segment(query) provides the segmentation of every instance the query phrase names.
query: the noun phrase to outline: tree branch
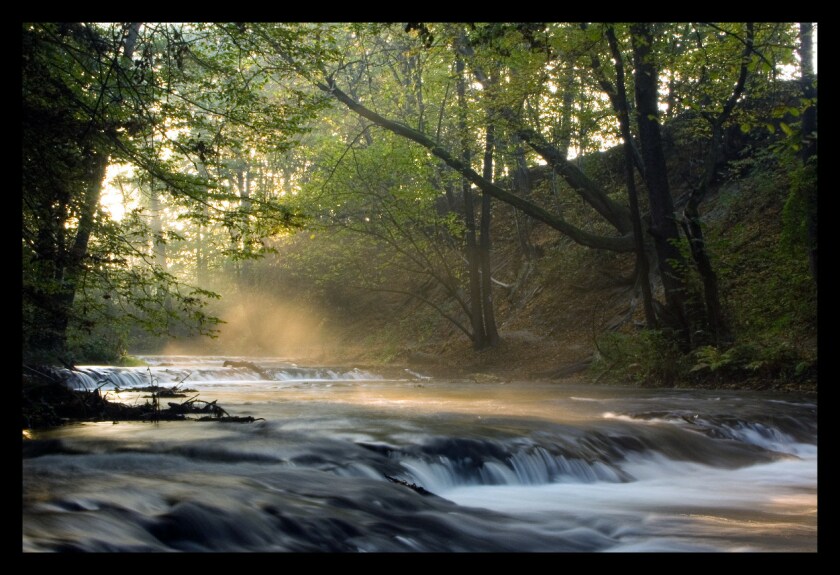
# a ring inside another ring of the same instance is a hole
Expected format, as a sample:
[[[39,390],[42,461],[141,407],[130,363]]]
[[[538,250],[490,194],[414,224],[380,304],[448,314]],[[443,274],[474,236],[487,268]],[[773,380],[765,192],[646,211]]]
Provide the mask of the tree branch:
[[[368,119],[374,123],[400,136],[420,144],[466,178],[484,192],[515,207],[530,216],[569,236],[576,242],[584,246],[621,252],[628,252],[633,250],[632,234],[628,233],[617,237],[608,237],[596,235],[580,229],[562,219],[551,214],[542,208],[503,189],[482,177],[469,167],[450,155],[448,151],[423,134],[403,124],[389,120],[355,101],[337,87],[332,79],[328,79],[326,84],[322,82],[316,82],[318,88],[334,97],[356,113]],[[630,228],[629,216],[627,218],[626,230]]]

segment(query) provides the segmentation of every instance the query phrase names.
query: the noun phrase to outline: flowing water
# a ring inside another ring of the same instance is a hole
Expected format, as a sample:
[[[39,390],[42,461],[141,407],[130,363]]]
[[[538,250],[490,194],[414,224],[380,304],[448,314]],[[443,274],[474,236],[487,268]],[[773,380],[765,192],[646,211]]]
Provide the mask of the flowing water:
[[[489,383],[437,380],[407,370],[399,379],[358,370],[301,367],[269,358],[246,358],[261,368],[261,374],[247,367],[223,367],[224,357],[148,357],[151,368],[88,367],[74,384],[83,388],[100,387],[111,398],[127,403],[150,401],[140,393],[121,390],[155,383],[196,389],[204,401],[215,400],[232,415],[265,418],[252,423],[187,422],[78,424],[36,433],[23,447],[23,551],[270,551],[414,552],[689,551],[817,551],[817,397],[721,391],[653,390],[527,382]]]

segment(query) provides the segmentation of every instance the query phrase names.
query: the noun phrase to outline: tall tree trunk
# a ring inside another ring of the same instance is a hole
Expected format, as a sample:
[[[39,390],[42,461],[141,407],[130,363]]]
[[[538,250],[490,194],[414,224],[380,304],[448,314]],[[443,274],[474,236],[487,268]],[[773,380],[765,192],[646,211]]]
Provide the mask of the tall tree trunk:
[[[151,244],[152,252],[154,256],[155,263],[165,271],[167,270],[166,253],[166,245],[163,239],[163,220],[161,216],[162,207],[161,209],[159,190],[152,184],[150,191],[150,228],[152,233]]]
[[[206,287],[209,279],[209,254],[210,250],[206,241],[205,226],[199,222],[197,234],[196,259],[196,281],[199,286]],[[197,164],[199,175],[206,180],[210,180],[210,176],[204,162],[199,161]],[[209,218],[209,209],[206,203],[202,205],[203,222]]]
[[[653,36],[649,24],[638,23],[631,26],[635,73],[635,91],[641,149],[645,170],[651,216],[651,234],[654,240],[666,303],[666,324],[677,332],[680,343],[684,349],[690,348],[691,332],[686,318],[684,297],[685,283],[683,276],[684,264],[683,258],[676,244],[679,234],[674,212],[673,202],[670,192],[658,118],[658,75],[652,51]]]
[[[125,24],[123,32],[124,36],[123,41],[123,57],[127,63],[131,63],[133,59],[133,55],[135,47],[139,34],[142,23],[136,22]]]
[[[697,318],[702,326],[704,323],[709,333],[711,343],[717,346],[728,344],[731,337],[720,300],[717,277],[706,249],[704,234],[700,221],[699,205],[714,177],[722,134],[721,122],[715,122],[712,128],[712,140],[706,160],[705,173],[701,184],[692,191],[683,212],[682,226],[689,244],[690,251],[703,284],[703,293],[705,308],[705,317]]]
[[[480,227],[480,243],[479,247],[480,253],[481,283],[484,333],[487,346],[495,346],[498,342],[499,337],[495,317],[492,293],[492,271],[490,259],[491,243],[490,233],[491,215],[491,203],[492,199],[489,194],[482,193],[482,209]],[[488,119],[486,130],[485,149],[483,167],[483,177],[492,182],[493,175],[494,124]]]
[[[628,196],[633,228],[636,253],[636,269],[638,281],[641,286],[646,323],[649,329],[657,328],[657,324],[649,276],[649,264],[646,251],[635,180],[635,156],[630,124],[629,107],[626,92],[623,56],[620,51],[614,30],[611,26],[607,28],[607,36],[613,57],[616,73],[615,98],[612,98],[619,119],[620,129],[624,142],[625,168],[628,192]]]
[[[417,114],[418,114],[418,130],[425,133],[425,105],[423,97],[422,72],[422,68],[419,56],[415,54],[409,58],[411,75],[412,87],[416,95],[414,96]]]
[[[803,114],[801,124],[804,141],[801,157],[803,162],[806,166],[811,162],[817,163],[817,102],[817,89],[814,82],[815,78],[813,67],[813,24],[809,22],[800,23],[800,38],[801,84],[804,97],[813,103],[806,108]],[[818,277],[817,241],[818,235],[818,185],[811,185],[806,191],[805,201],[806,209],[806,224],[808,240],[809,260],[812,275],[816,284]]]
[[[196,244],[196,283],[200,286],[207,286],[206,282],[208,274],[208,269],[207,262],[208,258],[205,240],[204,226],[199,223],[198,226]]]
[[[239,173],[239,178],[240,208],[244,222],[238,243],[240,248],[245,248],[248,240],[245,236],[248,225],[247,221],[250,217],[252,209],[252,201],[251,197],[253,184],[251,171],[247,162],[243,160],[243,166]],[[240,262],[238,273],[238,278],[240,282],[249,283],[253,275],[253,262],[249,257]]]
[[[160,192],[153,182],[150,191],[150,228],[152,233],[151,246],[154,257],[155,264],[166,272],[168,267],[166,257],[166,244],[163,239],[163,226],[162,209],[160,201]],[[165,309],[171,312],[171,299],[166,290],[163,286],[158,286],[158,296],[161,300]]]
[[[712,135],[708,151],[705,158],[703,175],[698,185],[692,189],[683,212],[682,226],[687,239],[692,257],[703,284],[703,294],[705,310],[699,310],[695,322],[709,334],[705,339],[717,346],[730,344],[731,334],[720,300],[717,277],[707,251],[702,227],[700,222],[699,207],[715,178],[723,139],[723,126],[737,104],[744,90],[749,71],[749,66],[753,53],[754,27],[752,22],[746,24],[746,32],[740,67],[739,76],[733,91],[718,114],[707,111],[700,112],[711,126]],[[702,76],[706,76],[705,67]],[[698,340],[695,344],[702,343]]]
[[[724,345],[729,342],[730,334],[720,301],[717,277],[705,247],[705,241],[700,221],[699,212],[696,204],[688,202],[684,210],[683,228],[688,240],[692,256],[703,283],[703,290],[705,309],[705,318],[698,318],[708,324],[712,343],[717,346]]]
[[[464,213],[466,232],[466,254],[468,265],[470,300],[470,312],[472,329],[473,347],[477,350],[483,349],[486,345],[481,301],[480,265],[476,235],[475,212],[473,198],[469,182],[466,178],[462,178],[462,192],[464,203]],[[459,107],[459,129],[461,136],[461,160],[464,166],[470,166],[470,141],[467,126],[464,71],[464,62],[459,56],[456,60],[456,72],[458,76],[457,94]]]
[[[100,198],[108,162],[108,155],[89,148],[85,156],[86,185],[80,208],[79,222],[73,242],[59,266],[60,281],[58,292],[52,296],[47,311],[48,328],[36,336],[39,341],[35,342],[35,349],[44,349],[62,359],[67,353],[67,332],[72,314],[73,305],[84,271],[84,260],[87,255],[89,243],[93,230],[95,217]]]
[[[471,319],[471,323],[473,330],[473,346],[477,350],[483,349],[487,344],[485,336],[483,321],[480,273],[480,261],[476,235],[475,213],[474,202],[469,182],[463,179],[462,189],[465,211],[466,239],[466,256],[468,265]]]

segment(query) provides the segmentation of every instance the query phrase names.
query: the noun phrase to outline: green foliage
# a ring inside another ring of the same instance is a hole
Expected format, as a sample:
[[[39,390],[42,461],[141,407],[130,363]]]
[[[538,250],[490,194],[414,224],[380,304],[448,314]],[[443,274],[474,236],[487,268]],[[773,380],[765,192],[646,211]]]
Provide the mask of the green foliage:
[[[615,332],[609,332],[599,337],[596,343],[597,351],[592,367],[593,372],[602,376],[607,376],[611,379],[644,386],[670,387],[681,381],[685,376],[689,368],[686,358],[680,351],[677,341],[669,332],[662,330],[645,330],[630,334]]]
[[[84,24],[26,23],[22,33],[23,348],[66,340],[70,356],[100,361],[122,355],[130,343],[141,341],[138,326],[155,335],[215,334],[220,325],[212,310],[218,292],[232,293],[247,282],[268,292],[291,286],[349,312],[357,308],[361,289],[387,289],[421,296],[455,317],[465,309],[464,222],[451,198],[460,195],[461,176],[442,166],[426,149],[379,129],[344,108],[330,109],[331,98],[314,86],[331,80],[370,109],[420,131],[456,157],[469,150],[473,169],[480,171],[487,122],[495,123],[494,179],[507,189],[519,156],[533,169],[539,156],[520,136],[524,130],[543,136],[563,153],[578,152],[575,165],[617,202],[625,202],[621,153],[584,154],[617,143],[617,121],[607,86],[618,78],[606,32],[615,32],[629,94],[634,93],[628,24],[516,23],[430,24],[210,23]],[[635,382],[670,384],[687,374],[788,373],[791,365],[810,366],[805,341],[815,329],[816,292],[808,281],[805,258],[807,206],[817,187],[815,166],[796,167],[802,112],[816,102],[795,98],[799,87],[783,85],[774,75],[794,64],[795,24],[755,23],[746,89],[729,122],[749,148],[731,168],[750,181],[728,199],[732,213],[761,205],[761,218],[732,220],[726,232],[704,229],[734,320],[737,339],[754,347],[699,348],[691,358],[677,356],[663,331],[604,338],[602,364]],[[651,48],[662,78],[661,102],[671,117],[683,114],[665,139],[694,143],[667,167],[671,181],[693,186],[704,167],[696,161],[711,135],[708,118],[722,112],[744,62],[746,23],[656,23]],[[555,173],[551,187],[521,191],[589,232],[610,235],[615,229]],[[130,170],[118,180],[128,210],[122,220],[110,216],[94,196],[104,187],[96,175],[102,159]],[[467,74],[491,76],[484,86],[468,81],[462,110],[457,103],[453,64],[460,42]],[[688,266],[687,298],[701,306],[699,279]],[[584,248],[565,248],[571,266]],[[768,139],[784,138],[775,148],[763,147]],[[258,260],[276,250],[284,257]],[[546,271],[561,279],[566,268]],[[780,229],[764,224],[774,218]]]
[[[117,335],[95,335],[96,323],[123,325],[127,319],[157,334],[175,335],[185,329],[212,336],[219,321],[206,311],[207,301],[217,296],[210,290],[189,285],[216,265],[208,255],[238,261],[255,259],[267,251],[263,238],[299,225],[296,215],[277,202],[274,173],[325,102],[276,75],[291,67],[268,63],[246,43],[238,43],[244,32],[224,25],[28,23],[23,25],[23,172],[24,352],[29,355],[96,357],[102,353],[118,354],[125,345],[125,328]],[[143,202],[142,195],[154,196],[153,205],[136,207],[121,221],[112,220],[100,205],[105,167],[119,165],[133,174],[120,180],[126,202]],[[298,42],[308,33],[305,27],[277,25],[265,36],[303,61],[327,53],[312,42]]]
[[[713,237],[726,249],[720,249],[720,268],[723,284],[729,294],[733,318],[738,332],[752,339],[765,333],[769,339],[778,335],[788,338],[795,333],[805,333],[816,325],[816,290],[808,269],[807,255],[803,249],[802,209],[795,195],[790,196],[791,180],[800,177],[796,170],[789,170],[785,162],[764,162],[759,158],[754,164],[749,177],[740,181],[736,191],[726,198],[730,219],[718,229]]]
[[[713,346],[705,346],[693,351],[693,364],[690,373],[702,376],[711,376],[719,380],[723,377],[732,380],[741,380],[751,378],[757,378],[767,381],[789,381],[813,375],[816,365],[816,358],[803,358],[788,342],[779,340],[768,342],[747,342],[737,344],[725,350],[721,350]]]
[[[99,333],[95,334],[72,331],[68,335],[68,342],[66,356],[62,358],[74,364],[94,364],[105,365],[116,364],[125,352],[126,339],[111,333],[105,334]]]
[[[782,214],[783,227],[781,240],[792,252],[804,250],[808,244],[807,224],[808,212],[808,203],[806,198],[808,194],[813,194],[817,186],[817,172],[815,162],[805,166],[794,166],[789,173],[790,182],[790,192],[784,204]]]
[[[816,185],[816,174],[808,168],[802,168],[796,157],[780,152],[779,146],[771,140],[756,143],[741,160],[730,162],[732,180],[721,189],[713,208],[719,221],[708,227],[708,239],[715,247],[721,292],[725,295],[735,343],[728,347],[700,347],[691,358],[693,378],[737,381],[747,379],[794,381],[816,379],[817,289],[810,274],[806,249],[805,210],[802,191]]]
[[[300,253],[293,273],[299,274],[308,268],[315,284],[326,288],[330,282],[334,295],[341,291],[342,284],[357,289],[413,291],[431,279],[457,283],[462,276],[464,267],[459,254],[463,241],[463,222],[456,213],[440,210],[441,202],[446,202],[441,185],[455,186],[454,182],[443,183],[450,174],[441,174],[430,161],[426,151],[388,133],[371,130],[370,138],[364,142],[359,138],[351,139],[347,145],[331,139],[321,142],[322,164],[313,172],[295,202],[296,208],[311,214],[310,229],[321,232],[308,245],[307,254]],[[395,270],[400,270],[406,281],[395,282],[391,276]]]
[[[148,365],[145,361],[131,355],[123,354],[118,359],[115,363],[116,365],[126,367],[143,367]]]
[[[730,368],[736,363],[736,359],[738,348],[732,348],[722,353],[716,346],[703,346],[693,351],[695,362],[690,371],[693,372],[708,371],[712,373],[716,373],[724,369]]]

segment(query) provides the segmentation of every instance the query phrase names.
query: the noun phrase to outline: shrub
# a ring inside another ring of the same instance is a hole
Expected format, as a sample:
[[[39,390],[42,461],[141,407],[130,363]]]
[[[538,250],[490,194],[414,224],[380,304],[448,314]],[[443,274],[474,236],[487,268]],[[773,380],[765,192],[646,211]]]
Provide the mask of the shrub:
[[[596,343],[597,351],[592,369],[601,377],[605,376],[644,386],[662,386],[671,387],[688,373],[688,364],[685,357],[680,351],[675,337],[668,330],[646,330],[630,334],[613,332],[602,335]]]

